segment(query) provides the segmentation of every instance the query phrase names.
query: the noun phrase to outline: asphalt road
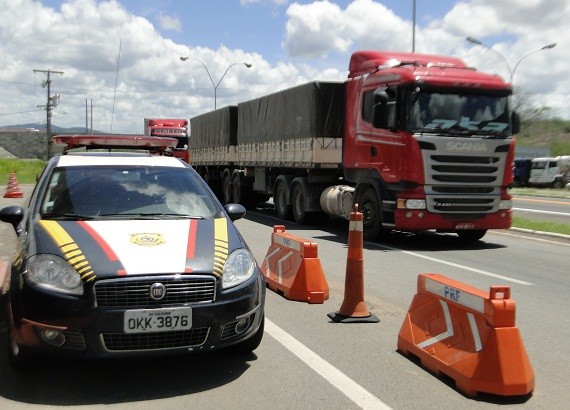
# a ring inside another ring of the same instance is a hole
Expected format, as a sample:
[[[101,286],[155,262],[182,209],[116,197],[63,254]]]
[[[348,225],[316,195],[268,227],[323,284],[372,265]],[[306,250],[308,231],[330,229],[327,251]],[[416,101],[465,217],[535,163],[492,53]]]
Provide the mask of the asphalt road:
[[[570,241],[538,236],[526,237],[507,231],[490,231],[480,243],[466,245],[454,235],[427,233],[417,235],[396,233],[385,243],[364,243],[365,304],[369,310],[380,319],[380,323],[342,324],[332,322],[326,314],[337,312],[344,300],[347,247],[346,243],[348,223],[336,220],[323,227],[304,227],[274,219],[271,210],[257,210],[236,223],[260,264],[267,254],[274,225],[283,224],[287,232],[317,243],[319,259],[330,290],[330,297],[322,305],[291,301],[269,290],[266,307],[267,321],[265,338],[255,353],[245,358],[216,353],[200,356],[87,363],[79,362],[59,362],[25,374],[13,372],[4,354],[0,354],[0,408],[81,407],[124,409],[241,408],[264,409],[338,409],[369,408],[420,409],[495,408],[499,405],[514,405],[518,408],[564,408],[570,400],[570,391],[565,386],[570,374],[570,279],[567,274]],[[438,273],[486,291],[493,285],[509,285],[512,299],[516,302],[516,320],[536,377],[536,386],[533,395],[513,398],[485,395],[473,398],[463,395],[449,379],[438,377],[396,351],[398,334],[417,288],[417,275],[428,272]],[[0,258],[4,259],[13,247],[15,236],[8,225],[0,223]],[[0,206],[18,203],[19,199],[0,199]]]

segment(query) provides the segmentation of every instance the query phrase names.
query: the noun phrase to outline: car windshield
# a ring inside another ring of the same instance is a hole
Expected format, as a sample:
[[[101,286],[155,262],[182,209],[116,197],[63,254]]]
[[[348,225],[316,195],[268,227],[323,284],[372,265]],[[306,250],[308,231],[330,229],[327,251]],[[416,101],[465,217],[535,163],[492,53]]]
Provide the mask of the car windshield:
[[[415,132],[436,132],[443,135],[466,134],[498,136],[505,136],[509,129],[508,100],[507,96],[492,96],[469,94],[449,94],[422,91],[415,95],[413,107],[413,126]]]
[[[147,166],[115,166],[91,166],[87,167],[75,166],[54,168],[40,210],[42,218],[89,219],[102,217],[129,218],[211,218],[221,212],[210,193],[206,191],[195,175],[186,168],[155,167]]]

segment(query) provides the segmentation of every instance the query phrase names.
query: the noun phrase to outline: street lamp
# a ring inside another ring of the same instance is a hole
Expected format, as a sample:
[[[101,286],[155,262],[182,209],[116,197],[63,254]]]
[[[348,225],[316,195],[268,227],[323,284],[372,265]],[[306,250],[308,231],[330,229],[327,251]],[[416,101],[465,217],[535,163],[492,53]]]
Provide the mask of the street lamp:
[[[522,56],[515,65],[511,71],[511,66],[503,54],[491,47],[485,44],[479,40],[470,36],[465,39],[474,44],[482,46],[487,48],[499,55],[501,59],[505,62],[508,68],[510,75],[510,82],[512,83],[516,69],[521,62],[523,60],[531,54],[540,51],[554,48],[558,43],[552,43],[536,49],[529,52]]]
[[[217,83],[215,83],[206,64],[201,60],[195,57],[185,56],[181,56],[180,59],[181,61],[185,61],[189,59],[195,60],[201,63],[205,69],[211,82],[214,89],[214,108],[217,109],[217,91],[218,87],[225,76],[231,67],[235,65],[242,64],[243,63],[236,62],[233,63],[228,66],[223,74]],[[251,63],[244,63],[243,64],[248,68],[252,67]]]

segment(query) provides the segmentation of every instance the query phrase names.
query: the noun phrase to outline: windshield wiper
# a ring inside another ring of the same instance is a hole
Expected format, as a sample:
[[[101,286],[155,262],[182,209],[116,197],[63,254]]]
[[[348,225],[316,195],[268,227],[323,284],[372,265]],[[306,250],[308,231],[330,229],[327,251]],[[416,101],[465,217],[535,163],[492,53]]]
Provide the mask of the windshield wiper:
[[[100,215],[103,216],[115,216],[136,218],[147,219],[159,219],[163,218],[174,219],[178,218],[187,219],[204,219],[204,216],[197,216],[185,214],[173,213],[121,213],[123,214],[118,214]]]

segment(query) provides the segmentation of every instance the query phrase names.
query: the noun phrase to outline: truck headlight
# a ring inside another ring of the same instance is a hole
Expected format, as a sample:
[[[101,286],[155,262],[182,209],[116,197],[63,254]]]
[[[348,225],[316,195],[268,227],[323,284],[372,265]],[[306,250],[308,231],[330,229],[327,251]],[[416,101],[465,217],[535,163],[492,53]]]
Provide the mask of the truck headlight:
[[[231,253],[227,259],[224,268],[222,278],[222,288],[226,289],[232,287],[236,286],[250,279],[254,274],[256,267],[256,263],[251,252],[246,249],[242,248]]]
[[[32,283],[38,286],[46,289],[53,290],[63,293],[77,295],[83,295],[83,283],[79,274],[66,260],[58,256],[49,254],[41,254],[30,257],[27,264],[26,278]]]
[[[397,202],[397,208],[400,209],[412,209],[410,210],[426,209],[426,201],[423,199],[409,199],[399,198]]]

